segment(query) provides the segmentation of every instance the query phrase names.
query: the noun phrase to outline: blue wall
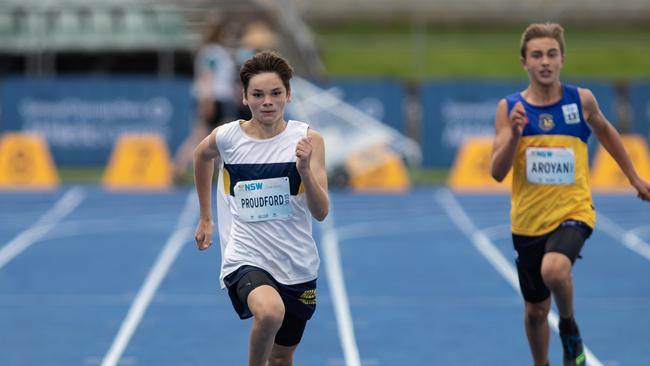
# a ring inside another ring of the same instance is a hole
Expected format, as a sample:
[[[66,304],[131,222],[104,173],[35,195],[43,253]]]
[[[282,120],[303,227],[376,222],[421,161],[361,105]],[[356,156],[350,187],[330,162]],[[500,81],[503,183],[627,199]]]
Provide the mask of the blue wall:
[[[161,134],[166,140],[172,153],[187,135],[190,123],[194,119],[189,79],[164,79],[129,77],[98,78],[94,77],[59,77],[54,78],[11,78],[4,80],[0,86],[1,113],[0,118],[0,131],[29,131],[41,133],[47,140],[57,164],[81,165],[105,164],[117,138],[122,132],[145,132]]]
[[[80,165],[91,165],[105,164],[116,139],[121,132],[154,132],[164,135],[172,154],[187,135],[194,118],[194,108],[188,79],[164,79],[140,77],[116,77],[106,78],[82,76],[50,78],[9,78],[0,84],[1,111],[0,116],[0,131],[37,131],[47,138],[57,164]],[[492,135],[494,131],[494,115],[499,99],[526,87],[527,80],[430,80],[422,83],[418,90],[422,113],[419,140],[423,153],[423,165],[429,167],[450,167],[462,140],[469,135]],[[407,92],[402,82],[392,79],[340,78],[318,83],[345,101],[401,132],[417,130],[416,126],[408,129],[404,103]],[[632,131],[650,138],[650,82],[631,83]],[[568,80],[569,83],[592,89],[604,114],[613,124],[617,126],[615,111],[616,93],[610,82],[596,80]],[[590,141],[591,153],[595,152],[596,142],[594,137]]]
[[[646,137],[646,139],[650,141],[650,81],[645,81],[643,82],[636,82],[631,84],[630,91],[631,115],[631,119],[632,131]]]
[[[342,100],[354,106],[378,120],[383,122],[401,132],[405,134],[406,128],[405,115],[403,105],[406,94],[404,86],[402,82],[397,80],[389,79],[349,78],[335,78],[324,82],[317,82],[317,86],[327,89]]]
[[[495,114],[498,101],[508,95],[525,89],[528,81],[476,80],[437,80],[426,82],[421,86],[420,95],[420,102],[423,110],[420,141],[423,152],[423,165],[430,167],[446,167],[452,164],[458,149],[466,137],[476,135],[493,135]],[[594,81],[584,82],[572,80],[568,82],[574,84],[591,89],[596,96],[603,112],[614,124],[615,100],[614,88],[609,83]],[[595,140],[593,137],[590,141],[590,152],[595,153]]]

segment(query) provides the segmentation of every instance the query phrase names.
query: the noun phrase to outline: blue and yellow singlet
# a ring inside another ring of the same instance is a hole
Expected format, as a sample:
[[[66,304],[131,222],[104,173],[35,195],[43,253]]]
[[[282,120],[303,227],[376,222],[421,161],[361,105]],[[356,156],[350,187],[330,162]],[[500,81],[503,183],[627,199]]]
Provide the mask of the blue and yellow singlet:
[[[589,174],[587,143],[591,131],[585,120],[577,87],[569,85],[562,85],[562,98],[558,102],[544,106],[537,106],[530,104],[518,93],[507,96],[508,115],[516,103],[521,102],[528,118],[528,123],[524,128],[522,137],[518,145],[513,165],[512,203],[511,214],[512,232],[519,235],[534,236],[543,235],[557,228],[560,223],[568,219],[581,220],[593,228],[595,223],[595,214],[588,182]]]

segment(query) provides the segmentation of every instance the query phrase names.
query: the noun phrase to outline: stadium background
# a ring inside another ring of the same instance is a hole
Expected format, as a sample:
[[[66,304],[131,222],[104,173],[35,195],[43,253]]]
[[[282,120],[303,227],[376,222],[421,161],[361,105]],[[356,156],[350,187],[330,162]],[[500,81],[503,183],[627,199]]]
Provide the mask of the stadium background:
[[[649,8],[644,1],[629,0],[616,5],[605,1],[571,1],[560,6],[540,1],[495,1],[489,7],[474,1],[353,1],[191,1],[93,2],[69,0],[53,1],[0,1],[0,89],[1,101],[0,131],[35,131],[45,135],[65,181],[71,178],[97,180],[118,135],[125,131],[154,131],[163,134],[172,155],[189,130],[195,117],[191,88],[193,55],[199,45],[201,31],[213,11],[240,21],[265,20],[280,37],[279,49],[295,66],[298,74],[318,84],[336,96],[420,144],[422,164],[410,164],[415,183],[443,178],[463,140],[470,135],[491,135],[496,100],[525,85],[526,79],[517,60],[518,38],[527,21],[562,21],[567,29],[567,65],[563,74],[565,80],[592,88],[605,114],[624,133],[637,133],[647,139],[650,133],[650,88],[648,84],[650,48]]]
[[[443,185],[459,147],[468,136],[491,136],[497,99],[527,84],[518,59],[519,34],[530,21],[561,21],[567,31],[567,61],[562,80],[591,87],[609,119],[623,132],[650,139],[650,7],[646,1],[568,1],[561,4],[541,0],[455,1],[329,0],[152,1],[0,0],[0,134],[35,132],[45,137],[63,182],[54,189],[42,191],[0,190],[0,365],[129,365],[240,364],[245,357],[247,324],[237,321],[225,296],[215,285],[220,251],[197,252],[191,240],[196,210],[190,175],[164,192],[104,190],[100,183],[116,141],[124,132],[155,132],[173,153],[195,122],[195,105],[191,91],[193,58],[208,17],[214,10],[236,21],[265,20],[280,37],[279,48],[306,81],[294,79],[294,113],[327,129],[331,176],[332,215],[314,230],[323,260],[319,282],[319,309],[296,356],[298,365],[522,365],[530,359],[521,324],[521,300],[516,288],[508,224],[508,194],[465,194],[446,190]],[[591,350],[590,366],[648,365],[649,248],[648,206],[626,191],[625,195],[595,194],[599,223],[576,271],[576,307]],[[355,154],[375,139],[384,141],[407,165],[415,187],[401,194],[358,194],[349,190],[348,157],[366,163],[386,152]],[[561,358],[557,338],[552,336],[551,360]],[[388,257],[394,270],[385,270]]]

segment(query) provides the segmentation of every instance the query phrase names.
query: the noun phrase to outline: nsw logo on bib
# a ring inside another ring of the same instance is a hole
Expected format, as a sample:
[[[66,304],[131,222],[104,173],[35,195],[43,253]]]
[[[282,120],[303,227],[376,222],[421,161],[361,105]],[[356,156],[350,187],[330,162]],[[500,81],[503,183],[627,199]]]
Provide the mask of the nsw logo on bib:
[[[240,219],[247,222],[251,222],[290,218],[292,213],[292,208],[290,200],[290,189],[288,177],[281,177],[277,178],[273,178],[257,180],[241,181],[236,184],[234,188],[235,202]]]
[[[565,185],[575,183],[575,156],[573,150],[569,148],[552,148],[530,147],[526,149],[526,170],[528,182],[535,184],[546,184]]]

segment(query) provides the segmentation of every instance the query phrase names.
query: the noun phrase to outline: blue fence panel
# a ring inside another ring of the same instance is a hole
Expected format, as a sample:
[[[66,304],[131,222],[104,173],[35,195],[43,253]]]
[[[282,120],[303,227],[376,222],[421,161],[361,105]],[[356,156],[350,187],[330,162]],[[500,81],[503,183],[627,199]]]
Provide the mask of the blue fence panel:
[[[447,167],[452,164],[458,148],[466,137],[477,135],[494,135],[494,118],[497,105],[499,100],[509,94],[525,88],[526,84],[522,82],[462,80],[440,80],[424,83],[421,88],[420,97],[422,108],[421,145],[423,153],[423,165],[429,167]]]
[[[1,106],[0,131],[34,131],[45,137],[49,144],[56,163],[62,165],[90,165],[105,164],[116,139],[124,132],[160,133],[167,142],[172,153],[187,135],[190,123],[193,117],[193,107],[190,92],[190,79],[163,79],[140,77],[113,77],[109,78],[93,77],[24,78],[5,79],[0,86],[0,100]]]
[[[527,81],[481,80],[438,80],[428,82],[422,85],[420,95],[422,110],[421,144],[423,153],[423,165],[429,167],[447,167],[452,164],[458,149],[466,137],[479,135],[488,136],[494,135],[494,119],[497,105],[499,100],[514,92],[524,90],[527,85]],[[568,82],[583,87],[590,88],[596,96],[604,113],[613,121],[615,108],[615,93],[613,87],[607,83],[598,81]],[[590,145],[595,145],[595,139],[591,139]],[[596,150],[591,146],[592,153]]]
[[[650,81],[646,81],[642,82],[640,81],[630,84],[630,91],[631,115],[631,122],[632,132],[643,135],[650,142]]]
[[[325,82],[315,82],[321,87],[326,89],[347,103],[356,107],[376,119],[390,126],[403,133],[406,133],[405,113],[403,108],[406,93],[403,85],[400,81],[388,79],[371,79],[361,78],[357,79],[351,78],[339,79],[335,78]]]

